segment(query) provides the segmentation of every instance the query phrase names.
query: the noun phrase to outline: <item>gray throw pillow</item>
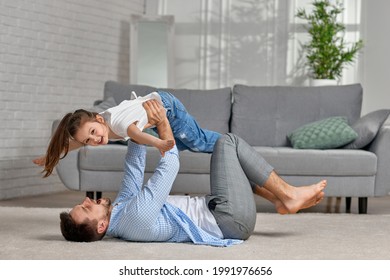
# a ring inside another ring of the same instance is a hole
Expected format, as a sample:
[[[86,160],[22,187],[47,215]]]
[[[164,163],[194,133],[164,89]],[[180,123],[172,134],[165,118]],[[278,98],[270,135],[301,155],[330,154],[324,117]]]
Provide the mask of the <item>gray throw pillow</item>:
[[[288,138],[295,149],[328,149],[337,148],[347,144],[355,140],[358,136],[356,132],[348,125],[346,117],[337,116],[335,117],[331,117],[318,121],[310,123],[298,128],[288,135]]]
[[[360,149],[370,144],[377,134],[384,121],[386,120],[390,113],[390,110],[384,109],[383,110],[379,110],[369,113],[362,117],[353,124],[352,127],[357,133],[359,135],[357,139],[342,148],[349,149]]]

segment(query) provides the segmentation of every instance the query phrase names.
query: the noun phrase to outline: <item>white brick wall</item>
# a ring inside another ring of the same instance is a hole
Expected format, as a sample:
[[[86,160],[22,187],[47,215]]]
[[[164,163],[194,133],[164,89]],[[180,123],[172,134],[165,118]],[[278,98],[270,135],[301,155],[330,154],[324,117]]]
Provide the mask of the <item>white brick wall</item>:
[[[50,130],[52,121],[77,108],[90,106],[94,100],[102,98],[104,82],[108,79],[128,83],[129,71],[129,33],[128,20],[131,14],[143,14],[145,0],[0,0],[0,132],[0,199],[52,192],[65,189],[55,174],[46,179],[41,179],[40,169],[32,163],[32,159],[45,153],[50,137]]]

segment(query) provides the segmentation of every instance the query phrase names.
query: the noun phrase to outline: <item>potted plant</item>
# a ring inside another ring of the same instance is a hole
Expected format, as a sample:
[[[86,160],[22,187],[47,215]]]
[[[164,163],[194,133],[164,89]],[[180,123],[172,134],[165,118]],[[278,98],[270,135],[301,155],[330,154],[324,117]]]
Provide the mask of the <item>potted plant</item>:
[[[342,72],[345,66],[353,63],[357,54],[363,47],[363,43],[361,39],[354,43],[347,44],[344,39],[345,25],[338,21],[338,17],[344,9],[343,5],[338,0],[333,4],[328,0],[316,0],[312,3],[313,9],[309,14],[304,8],[298,9],[296,16],[301,19],[306,20],[307,24],[306,28],[311,38],[307,43],[302,45],[303,50],[306,54],[307,64],[309,68],[311,78],[315,80],[319,79],[324,80],[333,80],[337,85],[337,80],[342,77]]]

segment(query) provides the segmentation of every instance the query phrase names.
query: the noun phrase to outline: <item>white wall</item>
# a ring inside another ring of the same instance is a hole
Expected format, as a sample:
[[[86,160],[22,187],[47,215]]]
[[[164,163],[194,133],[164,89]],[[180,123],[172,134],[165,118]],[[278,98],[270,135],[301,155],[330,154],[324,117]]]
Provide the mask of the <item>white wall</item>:
[[[103,82],[111,79],[128,83],[129,71],[129,19],[131,14],[142,14],[144,10],[144,0],[24,0],[1,0],[0,5],[0,121],[0,199],[56,191],[64,188],[56,175],[43,180],[40,173],[41,169],[34,166],[30,160],[44,154],[50,137],[50,128],[53,120],[61,117],[68,112],[81,107],[90,107],[92,101],[103,97]]]
[[[363,81],[364,92],[363,109],[363,113],[370,112],[379,109],[390,109],[390,57],[389,53],[390,47],[390,38],[389,34],[390,20],[389,14],[390,8],[390,1],[372,1],[364,0],[363,5],[364,10],[363,17],[363,23],[365,27],[363,36],[365,41],[364,56]]]

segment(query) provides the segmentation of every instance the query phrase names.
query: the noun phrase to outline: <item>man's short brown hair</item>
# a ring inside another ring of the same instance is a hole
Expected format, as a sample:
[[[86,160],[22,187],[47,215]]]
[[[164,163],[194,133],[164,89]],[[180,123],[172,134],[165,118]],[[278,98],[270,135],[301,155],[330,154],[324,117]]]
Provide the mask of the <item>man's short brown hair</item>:
[[[60,215],[60,220],[61,220],[60,224],[61,232],[65,239],[69,241],[80,242],[89,242],[101,240],[105,234],[98,234],[96,229],[97,225],[97,220],[92,220],[87,219],[80,224],[78,224],[72,219],[71,215],[67,212],[61,212]]]

